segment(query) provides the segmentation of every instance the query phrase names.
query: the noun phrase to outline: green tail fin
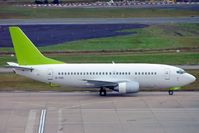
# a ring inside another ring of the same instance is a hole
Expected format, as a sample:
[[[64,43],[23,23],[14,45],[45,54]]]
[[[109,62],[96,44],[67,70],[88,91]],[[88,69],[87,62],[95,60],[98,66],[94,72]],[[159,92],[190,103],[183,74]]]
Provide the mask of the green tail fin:
[[[19,27],[9,27],[9,29],[12,40],[14,47],[15,52],[17,59],[19,65],[33,65],[50,64],[63,64],[63,62],[57,61],[46,57],[41,54],[40,52],[29,39],[23,32]]]

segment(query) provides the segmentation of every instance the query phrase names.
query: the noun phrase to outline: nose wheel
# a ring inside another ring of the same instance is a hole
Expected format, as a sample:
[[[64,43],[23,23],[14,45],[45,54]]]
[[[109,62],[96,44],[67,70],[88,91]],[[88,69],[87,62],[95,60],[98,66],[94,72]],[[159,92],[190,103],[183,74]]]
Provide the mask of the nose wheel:
[[[106,89],[102,87],[99,91],[99,95],[102,96],[106,96]]]
[[[168,91],[169,95],[173,95],[174,93],[174,91],[172,90],[170,90]]]

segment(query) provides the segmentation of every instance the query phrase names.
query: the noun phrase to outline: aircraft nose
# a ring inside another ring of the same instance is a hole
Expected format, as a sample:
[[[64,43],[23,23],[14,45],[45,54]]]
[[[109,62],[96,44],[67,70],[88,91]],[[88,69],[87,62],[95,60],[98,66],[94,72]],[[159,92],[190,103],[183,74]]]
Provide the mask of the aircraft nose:
[[[190,83],[194,82],[196,79],[193,75],[189,74],[188,75]]]

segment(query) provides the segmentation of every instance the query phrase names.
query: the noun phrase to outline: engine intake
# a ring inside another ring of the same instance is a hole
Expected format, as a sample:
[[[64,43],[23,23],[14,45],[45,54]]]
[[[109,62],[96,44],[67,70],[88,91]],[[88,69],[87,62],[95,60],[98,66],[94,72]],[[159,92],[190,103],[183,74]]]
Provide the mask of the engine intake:
[[[115,87],[114,90],[117,91],[122,94],[129,93],[135,93],[139,91],[139,83],[134,81],[129,81],[131,82],[122,82],[117,84],[119,85]]]

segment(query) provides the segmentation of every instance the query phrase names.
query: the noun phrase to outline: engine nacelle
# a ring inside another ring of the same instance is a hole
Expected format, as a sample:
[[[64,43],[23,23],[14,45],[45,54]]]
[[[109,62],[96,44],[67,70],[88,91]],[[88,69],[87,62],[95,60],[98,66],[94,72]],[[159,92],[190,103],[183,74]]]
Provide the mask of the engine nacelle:
[[[122,94],[129,93],[135,93],[139,91],[139,83],[134,81],[129,81],[131,82],[122,82],[117,84],[119,85],[115,87],[114,90],[117,91]]]

